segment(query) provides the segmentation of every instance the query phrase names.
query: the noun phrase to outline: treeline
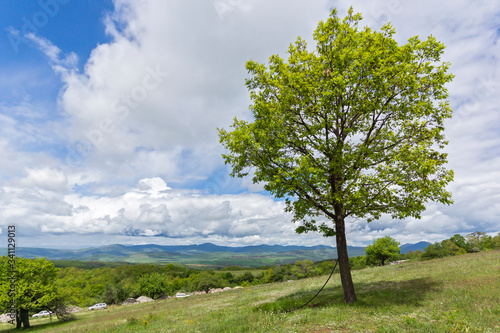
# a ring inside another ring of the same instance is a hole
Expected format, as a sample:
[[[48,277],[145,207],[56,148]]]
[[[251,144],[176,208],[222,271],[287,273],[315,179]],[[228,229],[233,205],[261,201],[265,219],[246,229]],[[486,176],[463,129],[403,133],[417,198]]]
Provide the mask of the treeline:
[[[450,238],[430,245],[425,248],[425,252],[419,254],[419,257],[424,260],[434,259],[449,256],[459,255],[467,253],[471,253],[495,249],[500,249],[500,232],[497,236],[492,237],[483,232],[477,231],[464,236],[457,234]]]
[[[398,254],[393,256],[391,260],[427,260],[441,258],[451,256],[477,252],[496,249],[500,249],[500,232],[497,236],[492,237],[483,232],[477,231],[464,236],[457,234],[450,238],[433,244],[429,244],[424,250],[425,251],[419,250],[414,251],[410,250],[405,254]],[[362,268],[378,266],[381,263],[375,257],[366,255],[350,258],[349,261],[352,269],[362,269]]]

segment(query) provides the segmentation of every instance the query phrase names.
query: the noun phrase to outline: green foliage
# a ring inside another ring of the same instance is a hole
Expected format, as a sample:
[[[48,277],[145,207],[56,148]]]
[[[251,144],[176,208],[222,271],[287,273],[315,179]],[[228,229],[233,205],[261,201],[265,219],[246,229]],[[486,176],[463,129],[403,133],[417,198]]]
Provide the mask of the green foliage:
[[[245,67],[253,77],[246,82],[253,103],[251,107],[254,121],[234,120],[233,131],[219,130],[220,141],[229,152],[223,155],[226,162],[232,166],[232,176],[244,177],[253,166],[253,182],[265,182],[265,189],[277,196],[287,198],[287,210],[292,211],[297,222],[320,215],[334,218],[335,207],[340,208],[343,216],[352,216],[374,220],[386,212],[396,218],[419,217],[426,201],[435,200],[447,204],[451,203],[450,195],[443,187],[452,180],[452,172],[445,169],[446,155],[434,149],[445,147],[444,120],[452,116],[444,84],[452,80],[453,75],[447,73],[450,64],[439,62],[445,46],[431,37],[424,41],[412,36],[407,44],[399,46],[393,38],[395,31],[390,25],[385,25],[380,32],[357,28],[361,15],[351,12],[342,22],[334,9],[326,22],[320,22],[314,36],[318,46],[311,53],[301,38],[289,48],[287,62],[276,55],[270,56],[269,67],[250,60]],[[335,235],[335,229],[325,223],[318,225],[312,219],[299,227],[298,231],[319,231],[328,236]]]
[[[292,266],[291,271],[292,276],[296,279],[300,279],[316,275],[313,271],[314,271],[314,265],[312,261],[308,260],[304,260],[302,261],[298,261]]]
[[[446,254],[447,253],[449,255],[458,255],[467,253],[465,249],[458,246],[450,239],[449,239],[441,241],[441,244]]]
[[[450,238],[450,242],[451,240],[454,244],[467,252],[471,252],[471,249],[470,244],[468,244],[465,238],[459,234],[456,234]]]
[[[107,285],[106,285],[103,292],[101,296],[102,302],[104,302],[108,304],[118,304],[127,298],[130,293],[127,289],[124,288],[122,284],[112,283]],[[152,296],[146,295],[150,297]]]
[[[246,177],[252,169],[253,183],[263,183],[265,189],[277,197],[286,199],[286,211],[293,212],[293,221],[301,224],[295,229],[298,233],[317,231],[327,237],[336,236],[346,303],[356,302],[346,251],[345,218],[363,218],[369,222],[388,214],[395,218],[420,217],[427,201],[437,201],[446,204],[452,203],[451,196],[445,187],[453,178],[453,172],[445,168],[447,154],[440,152],[447,143],[444,134],[444,121],[452,116],[445,84],[452,80],[453,75],[448,73],[449,65],[440,61],[445,46],[431,36],[423,42],[416,35],[400,46],[393,38],[395,32],[390,24],[384,25],[380,31],[374,31],[369,28],[358,29],[362,16],[354,13],[351,7],[346,18],[341,20],[334,9],[326,22],[320,22],[313,35],[317,48],[311,52],[301,37],[289,47],[287,60],[275,55],[270,57],[268,66],[252,61],[247,62],[246,67],[252,77],[245,82],[250,92],[253,122],[235,119],[230,132],[219,128],[220,142],[229,153],[223,155],[226,163],[232,166],[231,176]],[[270,271],[265,279],[274,279]]]
[[[244,282],[251,283],[255,280],[255,276],[250,272],[248,271],[246,272],[240,276],[236,278],[235,282],[236,282],[239,284],[243,284]]]
[[[429,259],[442,258],[448,256],[461,255],[470,252],[477,252],[499,248],[500,248],[500,232],[496,237],[492,237],[483,232],[477,231],[467,235],[464,237],[458,234],[456,234],[449,239],[446,239],[439,243],[438,242],[429,245],[421,256],[421,258],[425,260]]]
[[[224,282],[222,278],[218,275],[212,272],[206,271],[202,271],[197,276],[196,274],[190,283],[190,289],[193,291],[204,291],[208,293],[211,289],[224,287]]]
[[[368,257],[373,259],[377,261],[380,265],[384,265],[385,261],[390,260],[395,260],[399,256],[400,252],[400,243],[396,241],[396,240],[389,236],[385,236],[374,241],[374,243],[366,247],[365,251]]]
[[[169,284],[165,275],[157,272],[156,272],[145,275],[139,279],[139,285],[140,295],[145,295],[154,299],[159,297],[170,292]]]
[[[426,247],[424,252],[421,256],[422,259],[427,260],[431,259],[442,258],[449,255],[449,254],[440,242],[435,242],[434,244],[430,244]]]
[[[261,279],[260,278],[261,283],[268,283],[279,282],[284,281],[287,270],[286,267],[280,266],[276,266],[269,268],[267,271],[263,272]]]
[[[498,235],[492,238],[491,244],[493,249],[500,249],[500,232]]]
[[[485,250],[492,249],[493,248],[492,237],[483,232],[477,231],[472,233],[471,233],[466,236],[467,243],[468,243],[471,249],[471,252],[477,252]]]
[[[349,258],[349,263],[351,267],[351,268],[356,270],[379,265],[379,262],[373,257],[365,255],[354,257]]]
[[[17,309],[21,316],[18,320],[22,320],[24,328],[29,328],[29,311],[36,311],[48,308],[61,298],[56,284],[57,270],[52,263],[44,258],[27,259],[18,257],[11,258],[4,256],[0,258],[0,309],[8,309],[11,303],[11,298],[14,299]],[[15,264],[15,277],[11,280],[10,269],[10,264],[13,260]],[[15,283],[15,293],[11,289],[11,281]]]

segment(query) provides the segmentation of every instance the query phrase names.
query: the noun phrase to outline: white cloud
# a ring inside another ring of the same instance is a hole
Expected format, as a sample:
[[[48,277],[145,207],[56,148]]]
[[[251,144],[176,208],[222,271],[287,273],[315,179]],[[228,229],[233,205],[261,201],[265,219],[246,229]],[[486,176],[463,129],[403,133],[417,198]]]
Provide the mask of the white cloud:
[[[62,106],[73,119],[70,131],[75,153],[68,159],[76,164],[81,162],[94,163],[100,168],[126,164],[133,170],[140,172],[136,161],[147,159],[152,155],[155,160],[168,153],[170,160],[185,160],[186,164],[205,166],[201,168],[189,168],[188,172],[175,166],[166,167],[161,175],[168,178],[174,178],[207,176],[220,162],[220,158],[215,165],[212,156],[219,156],[222,151],[217,141],[217,127],[226,127],[236,115],[240,116],[247,113],[248,95],[244,86],[245,71],[244,64],[249,59],[265,60],[270,55],[269,46],[274,45],[271,52],[284,52],[289,43],[295,39],[300,30],[321,18],[327,12],[325,3],[312,4],[305,7],[298,2],[286,2],[288,15],[282,16],[277,9],[283,10],[284,1],[265,4],[259,1],[239,2],[235,1],[186,3],[164,2],[136,2],[116,1],[117,10],[106,19],[106,29],[113,38],[112,42],[99,45],[93,50],[82,74],[74,72],[64,79],[67,85],[61,97]],[[154,162],[145,167],[154,169]],[[306,20],[297,20],[300,16]]]
[[[36,187],[47,190],[52,191],[64,191],[68,189],[68,182],[67,178],[65,174],[59,170],[52,169],[47,167],[40,169],[36,169],[26,168],[27,176],[23,182],[23,186],[28,187]]]
[[[234,117],[249,118],[248,106],[250,102],[244,82],[247,75],[243,64],[250,59],[265,63],[271,54],[285,55],[288,45],[300,36],[309,42],[318,21],[328,17],[328,5],[336,5],[342,18],[350,5],[363,14],[365,24],[377,29],[386,21],[392,21],[398,42],[404,43],[410,36],[419,35],[423,39],[432,34],[447,46],[444,55],[456,77],[449,87],[455,117],[447,123],[449,166],[455,170],[455,182],[449,186],[456,203],[450,207],[430,203],[421,220],[394,221],[386,217],[369,224],[359,220],[348,224],[348,243],[363,246],[379,237],[390,234],[401,242],[437,241],[457,233],[476,231],[500,232],[500,151],[500,115],[497,111],[500,100],[498,6],[493,2],[444,1],[440,2],[367,1],[301,1],[225,0],[180,2],[115,0],[116,10],[105,19],[105,28],[113,40],[96,46],[85,63],[83,72],[77,72],[78,59],[75,53],[64,54],[60,47],[40,35],[25,36],[45,55],[62,82],[58,103],[60,118],[47,118],[48,108],[21,90],[15,103],[0,103],[0,216],[4,224],[16,223],[28,238],[49,248],[58,238],[71,245],[71,236],[94,244],[155,242],[192,243],[209,241],[229,245],[334,243],[314,234],[296,235],[289,215],[283,212],[283,203],[264,195],[240,191],[260,192],[263,185],[252,185],[248,178],[240,182],[231,180],[220,156],[222,149],[218,142],[216,127],[228,127]],[[52,144],[67,145],[70,149],[61,156],[39,147]],[[30,86],[36,86],[25,72],[11,76],[18,87],[24,79]],[[40,85],[44,84],[43,74],[32,75]],[[2,88],[11,83],[0,77]],[[188,187],[196,182],[196,190]]]

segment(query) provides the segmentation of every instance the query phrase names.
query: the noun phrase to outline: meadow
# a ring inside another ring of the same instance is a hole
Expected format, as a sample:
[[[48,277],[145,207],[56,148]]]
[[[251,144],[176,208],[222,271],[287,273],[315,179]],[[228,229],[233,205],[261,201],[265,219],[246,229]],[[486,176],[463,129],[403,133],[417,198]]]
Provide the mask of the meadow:
[[[494,250],[425,261],[416,261],[387,266],[368,268],[352,272],[359,302],[352,306],[345,306],[338,273],[334,274],[327,286],[319,296],[307,306],[296,311],[291,311],[309,300],[326,281],[326,276],[293,281],[254,286],[214,294],[200,295],[179,299],[172,299],[136,305],[118,306],[95,312],[84,311],[76,314],[76,320],[65,322],[47,318],[32,319],[30,331],[43,332],[500,332],[500,250]],[[1,323],[0,332],[9,332],[12,325]]]

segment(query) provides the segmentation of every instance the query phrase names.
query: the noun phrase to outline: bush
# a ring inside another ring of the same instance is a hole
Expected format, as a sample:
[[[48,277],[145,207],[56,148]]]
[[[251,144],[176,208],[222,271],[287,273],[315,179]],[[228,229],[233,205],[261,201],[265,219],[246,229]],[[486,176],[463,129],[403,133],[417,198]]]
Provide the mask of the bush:
[[[255,276],[250,272],[248,271],[242,275],[236,278],[235,281],[236,282],[239,284],[241,284],[244,282],[251,283],[255,280]]]
[[[493,250],[494,249],[500,249],[500,232],[498,235],[492,238],[492,242],[491,242]]]
[[[198,275],[194,277],[190,284],[190,291],[204,291],[208,293],[211,289],[216,288],[220,288],[224,287],[224,280],[219,276],[211,272],[205,271],[201,271]]]
[[[361,255],[363,256],[360,256],[349,258],[349,263],[351,267],[351,269],[362,269],[367,267],[368,265],[368,259],[366,255]]]
[[[439,258],[442,258],[448,255],[450,255],[442,245],[441,243],[437,242],[436,243],[428,245],[425,249],[423,254],[421,256],[422,259],[427,260]]]

